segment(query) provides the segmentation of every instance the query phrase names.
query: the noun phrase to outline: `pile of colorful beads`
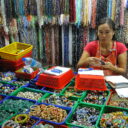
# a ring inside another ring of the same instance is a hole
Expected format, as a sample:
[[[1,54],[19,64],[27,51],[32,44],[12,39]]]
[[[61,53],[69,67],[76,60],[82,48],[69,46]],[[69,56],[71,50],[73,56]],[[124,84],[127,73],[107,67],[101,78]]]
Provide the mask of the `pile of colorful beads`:
[[[128,128],[128,113],[127,113],[123,111],[116,111],[118,112],[105,113],[103,114],[101,119],[100,122],[100,127],[103,128]]]
[[[10,81],[14,79],[15,79],[15,73],[13,72],[7,71],[9,72],[0,72],[0,80],[5,81]]]
[[[73,105],[75,101],[73,100],[68,99],[66,96],[62,96],[52,95],[51,96],[42,101],[42,102],[52,104],[64,106],[68,106],[69,107],[73,106]]]
[[[43,96],[43,94],[41,93],[39,93],[27,91],[25,92],[19,92],[17,95],[17,97],[27,98],[28,99],[37,100]]]
[[[78,107],[74,115],[73,116],[72,124],[83,126],[91,127],[89,126],[93,127],[95,125],[99,115],[99,110],[95,109],[97,108],[90,107],[86,107],[80,108]]]
[[[55,122],[59,122],[57,123],[64,121],[64,119],[65,119],[67,115],[67,111],[58,107],[57,107],[51,105],[47,105],[41,104],[39,105],[34,105],[34,106],[30,108],[29,116],[34,116],[44,119]]]
[[[116,93],[112,95],[110,100],[108,104],[108,105],[115,106],[119,107],[128,108],[128,98],[125,98],[119,97]]]
[[[5,128],[5,127],[8,128],[10,127],[13,128],[11,127],[16,128],[29,128],[33,126],[37,121],[36,119],[30,118],[30,116],[26,114],[19,114],[13,117],[11,118],[13,119],[7,120],[7,121],[3,123],[2,127]]]
[[[17,89],[18,89],[18,86],[11,85],[7,85],[3,84],[0,86],[0,93],[2,94],[6,94],[7,95],[11,93]]]
[[[12,84],[15,84],[21,86],[25,85],[29,83],[29,81],[22,81],[24,80],[20,81],[14,80],[16,81],[11,81]]]
[[[81,91],[76,91],[74,88],[74,86],[70,86],[66,89],[65,94],[65,96],[68,97],[72,96],[75,97],[80,97],[81,96],[83,92]]]
[[[27,100],[15,99],[6,99],[6,101],[5,99],[1,105],[0,103],[0,122],[4,121],[5,120],[9,117],[13,115],[13,114],[17,114],[22,113],[27,111],[30,107],[31,106],[35,103]]]
[[[108,95],[109,94],[105,91],[89,91],[88,90],[87,95],[84,99],[84,102],[95,104],[100,104],[100,105],[104,104]]]

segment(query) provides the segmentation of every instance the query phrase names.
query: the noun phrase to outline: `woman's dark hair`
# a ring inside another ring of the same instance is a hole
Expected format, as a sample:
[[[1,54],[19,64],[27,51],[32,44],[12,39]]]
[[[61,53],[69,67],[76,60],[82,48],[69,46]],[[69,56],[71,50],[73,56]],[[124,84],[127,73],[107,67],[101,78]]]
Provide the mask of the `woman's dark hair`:
[[[111,18],[105,17],[100,20],[99,21],[97,25],[96,30],[98,30],[98,27],[101,25],[106,23],[107,24],[108,24],[113,31],[117,31],[116,30],[115,24]],[[112,40],[116,40],[115,35],[114,33]],[[98,40],[98,37],[97,38]]]

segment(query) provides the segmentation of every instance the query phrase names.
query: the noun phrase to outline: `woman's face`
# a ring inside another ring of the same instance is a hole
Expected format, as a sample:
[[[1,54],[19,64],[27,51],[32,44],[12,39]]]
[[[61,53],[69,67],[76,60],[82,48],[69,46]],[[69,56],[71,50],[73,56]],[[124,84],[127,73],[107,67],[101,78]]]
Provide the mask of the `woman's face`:
[[[98,34],[97,32],[99,40],[102,42],[108,42],[112,40],[114,33],[113,29],[111,28],[110,27],[106,22],[105,24],[99,25],[98,30]]]

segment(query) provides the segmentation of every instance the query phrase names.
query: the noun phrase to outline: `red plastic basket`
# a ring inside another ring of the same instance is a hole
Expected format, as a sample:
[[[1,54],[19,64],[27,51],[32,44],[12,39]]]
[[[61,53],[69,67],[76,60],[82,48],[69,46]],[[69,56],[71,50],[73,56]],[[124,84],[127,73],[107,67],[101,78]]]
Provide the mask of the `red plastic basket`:
[[[6,71],[10,70],[11,71],[15,71],[19,69],[24,66],[24,61],[23,63],[22,58],[18,59],[20,60],[14,61],[13,61],[5,59],[0,59],[0,71]],[[31,57],[32,53],[32,51],[23,56],[24,57]]]
[[[44,73],[40,74],[37,83],[36,81],[36,85],[47,87],[57,89],[61,89],[65,87],[71,80],[74,76],[73,72],[71,69],[65,73],[63,73],[63,74],[58,76],[46,74]],[[54,68],[53,66],[52,68]]]
[[[107,90],[107,88],[105,82],[104,76],[92,75],[78,74],[75,79],[75,88],[79,90],[96,90],[103,91]]]
[[[37,74],[39,71],[39,69],[34,69],[34,72],[30,73],[30,74],[23,72],[22,73],[22,68],[21,68],[14,73],[16,73],[16,77],[22,79],[29,80],[35,78]]]

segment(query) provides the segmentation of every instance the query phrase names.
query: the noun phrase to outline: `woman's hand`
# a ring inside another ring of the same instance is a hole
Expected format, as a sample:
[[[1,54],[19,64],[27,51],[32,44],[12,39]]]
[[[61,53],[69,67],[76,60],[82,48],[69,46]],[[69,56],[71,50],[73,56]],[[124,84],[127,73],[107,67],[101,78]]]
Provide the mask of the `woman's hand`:
[[[91,66],[101,66],[101,59],[100,59],[96,57],[88,57],[88,64]]]
[[[110,62],[105,62],[105,65],[100,66],[104,69],[112,70],[112,72],[114,68],[115,70],[115,66]]]

